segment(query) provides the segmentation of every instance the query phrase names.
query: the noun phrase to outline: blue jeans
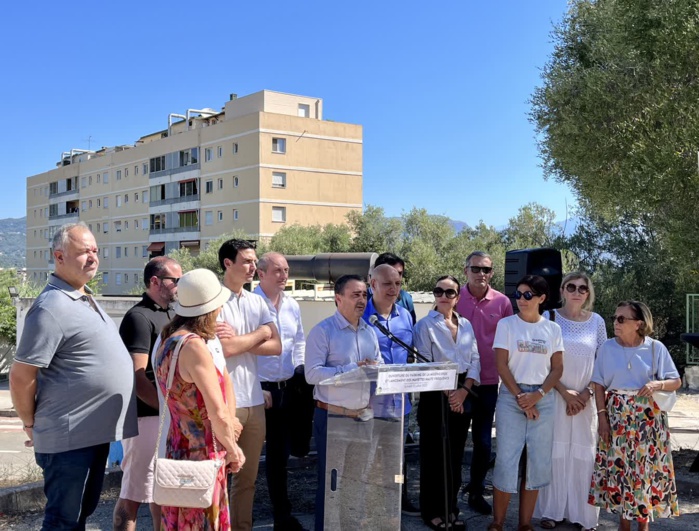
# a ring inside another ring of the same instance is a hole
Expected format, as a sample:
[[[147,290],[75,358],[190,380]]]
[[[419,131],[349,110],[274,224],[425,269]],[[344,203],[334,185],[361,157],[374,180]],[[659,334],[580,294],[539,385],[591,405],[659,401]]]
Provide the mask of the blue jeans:
[[[86,520],[95,510],[99,502],[110,445],[107,443],[59,453],[35,453],[36,462],[43,469],[44,483],[44,490],[47,500],[42,530],[84,530]]]

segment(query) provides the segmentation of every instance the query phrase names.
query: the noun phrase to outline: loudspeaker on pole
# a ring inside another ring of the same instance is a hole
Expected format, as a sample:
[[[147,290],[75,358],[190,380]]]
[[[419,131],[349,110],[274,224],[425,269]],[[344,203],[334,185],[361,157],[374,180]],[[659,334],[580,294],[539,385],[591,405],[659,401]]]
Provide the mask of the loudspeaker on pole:
[[[562,270],[562,259],[560,251],[552,248],[536,248],[507,251],[505,259],[505,293],[511,300],[514,311],[518,312],[514,294],[517,283],[524,275],[538,275],[543,277],[549,285],[549,296],[542,306],[544,311],[561,307],[562,303],[560,293],[560,288],[563,275]]]

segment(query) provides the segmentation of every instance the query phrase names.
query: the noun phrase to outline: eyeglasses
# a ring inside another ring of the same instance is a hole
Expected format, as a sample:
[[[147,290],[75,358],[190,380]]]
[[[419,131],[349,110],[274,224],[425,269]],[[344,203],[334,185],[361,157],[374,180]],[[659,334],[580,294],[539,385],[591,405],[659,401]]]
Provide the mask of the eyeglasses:
[[[627,321],[637,321],[640,319],[630,318],[626,317],[622,315],[616,315],[612,316],[612,322],[618,322],[619,324],[623,324]]]
[[[487,275],[491,273],[493,269],[492,267],[472,266],[468,266],[468,268],[472,273],[477,274],[481,273],[481,272]]]
[[[172,281],[175,286],[177,285],[180,279],[180,277],[176,277],[164,276],[162,277],[158,277],[162,280],[166,280],[168,279]]]
[[[457,295],[458,294],[456,290],[450,288],[445,290],[439,287],[437,287],[433,289],[433,295],[437,298],[443,296],[444,296],[448,299],[454,299]]]
[[[565,290],[570,293],[575,293],[577,289],[578,294],[586,294],[590,291],[588,286],[586,285],[581,285],[577,286],[574,284],[570,283],[565,286]]]
[[[529,301],[533,299],[535,297],[540,296],[530,291],[522,292],[521,292],[517,290],[514,294],[514,298],[519,301],[522,297],[526,300]]]

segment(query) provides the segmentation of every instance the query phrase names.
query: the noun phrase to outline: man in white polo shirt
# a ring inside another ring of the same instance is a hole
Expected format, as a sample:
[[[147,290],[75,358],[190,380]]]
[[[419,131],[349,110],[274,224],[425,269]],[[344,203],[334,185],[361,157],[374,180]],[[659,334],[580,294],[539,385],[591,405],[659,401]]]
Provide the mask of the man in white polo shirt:
[[[233,239],[224,242],[219,250],[219,261],[224,273],[223,284],[233,292],[230,299],[223,307],[217,332],[222,344],[227,366],[233,385],[237,405],[236,414],[243,427],[238,443],[246,458],[246,466],[233,476],[230,488],[231,528],[235,531],[246,531],[252,529],[252,512],[256,480],[260,456],[265,437],[264,399],[258,375],[257,355],[269,356],[281,354],[281,342],[274,320],[264,299],[243,289],[244,284],[252,281],[256,270],[257,257],[253,246],[246,240]]]

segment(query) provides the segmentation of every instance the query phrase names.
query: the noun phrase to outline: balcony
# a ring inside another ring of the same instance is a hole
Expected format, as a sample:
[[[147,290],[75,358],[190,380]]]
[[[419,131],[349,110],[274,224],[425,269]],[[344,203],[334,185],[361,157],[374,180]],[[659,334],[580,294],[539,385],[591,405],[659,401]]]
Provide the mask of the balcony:
[[[75,189],[67,190],[62,192],[58,192],[52,193],[49,194],[49,198],[54,199],[52,198],[57,198],[66,196],[79,193],[78,189],[77,188]]]
[[[64,214],[49,214],[49,220],[68,220],[72,218],[79,219],[79,209],[76,208]]]
[[[175,168],[158,171],[152,172],[149,173],[149,178],[153,179],[164,176],[177,174],[189,171],[198,170],[200,169],[200,163],[197,163]]]
[[[182,233],[187,232],[199,232],[199,226],[188,226],[184,227],[180,227],[162,228],[155,229],[151,228],[150,233],[151,235],[166,234]]]
[[[154,207],[166,205],[176,204],[185,202],[196,201],[200,201],[200,194],[196,194],[192,195],[184,196],[179,197],[169,198],[157,201],[150,201],[150,207]]]

